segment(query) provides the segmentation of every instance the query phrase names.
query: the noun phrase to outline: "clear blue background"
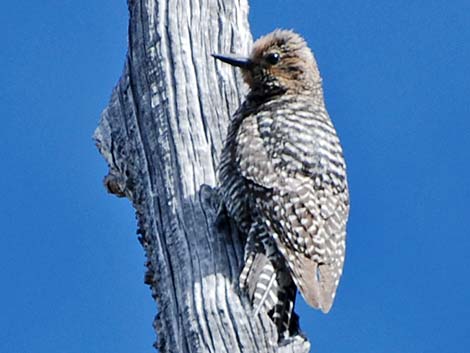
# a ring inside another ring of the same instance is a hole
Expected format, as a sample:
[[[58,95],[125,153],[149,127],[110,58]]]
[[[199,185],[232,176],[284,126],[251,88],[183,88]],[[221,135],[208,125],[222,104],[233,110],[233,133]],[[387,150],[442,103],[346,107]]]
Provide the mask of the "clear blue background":
[[[265,1],[252,1],[250,18],[255,38],[277,27],[292,28],[304,35],[316,54],[324,80],[327,105],[342,140],[348,164],[352,202],[346,267],[334,308],[328,316],[310,309],[300,300],[298,306],[302,327],[313,344],[312,352],[411,353],[470,352],[470,166],[470,1]],[[127,7],[124,0],[30,1],[5,1],[0,12],[2,40],[0,47],[0,180],[2,188],[0,207],[0,353],[152,352],[154,304],[147,286],[143,282],[145,256],[136,238],[134,212],[127,201],[107,195],[101,182],[107,170],[90,137],[122,71],[127,45]]]

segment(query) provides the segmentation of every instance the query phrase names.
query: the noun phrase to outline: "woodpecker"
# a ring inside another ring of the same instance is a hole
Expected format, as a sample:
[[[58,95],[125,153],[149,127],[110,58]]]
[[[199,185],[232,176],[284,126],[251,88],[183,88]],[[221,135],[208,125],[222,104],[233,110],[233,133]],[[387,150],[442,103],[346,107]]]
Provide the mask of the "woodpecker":
[[[342,271],[345,256],[346,225],[349,212],[349,195],[345,162],[339,139],[325,106],[321,78],[314,55],[301,36],[289,30],[277,30],[255,41],[250,57],[213,54],[216,59],[241,69],[244,80],[249,87],[249,92],[230,122],[218,169],[219,188],[226,210],[246,239],[244,264],[239,279],[240,288],[248,294],[256,314],[264,309],[277,327],[280,339],[293,334],[298,330],[297,318],[293,310],[297,288],[308,304],[327,313],[331,308]]]

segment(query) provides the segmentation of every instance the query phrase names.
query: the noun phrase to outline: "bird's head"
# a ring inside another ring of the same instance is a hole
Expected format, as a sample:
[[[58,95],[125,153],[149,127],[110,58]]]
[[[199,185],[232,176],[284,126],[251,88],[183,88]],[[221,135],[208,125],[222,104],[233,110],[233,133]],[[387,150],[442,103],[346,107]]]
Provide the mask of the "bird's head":
[[[321,80],[315,59],[311,51],[302,37],[290,30],[275,30],[274,32],[262,37],[255,42],[251,53],[249,57],[243,57],[232,55],[226,55],[212,54],[215,58],[232,65],[241,68],[245,82],[249,85],[252,92],[261,94],[265,94],[290,91],[295,93],[313,89],[321,84]]]

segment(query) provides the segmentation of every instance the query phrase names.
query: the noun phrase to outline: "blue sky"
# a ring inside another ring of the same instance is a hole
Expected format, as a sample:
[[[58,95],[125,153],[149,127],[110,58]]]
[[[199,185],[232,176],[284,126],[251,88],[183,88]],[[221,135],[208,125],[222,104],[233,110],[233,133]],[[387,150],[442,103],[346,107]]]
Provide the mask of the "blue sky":
[[[325,2],[272,0],[268,2],[252,1],[250,19],[255,38],[278,27],[291,28],[304,35],[316,55],[324,81],[327,105],[342,140],[348,164],[352,203],[345,270],[334,307],[328,316],[308,308],[300,299],[298,305],[302,327],[312,342],[313,352],[435,353],[470,351],[470,166],[470,1],[345,1]],[[101,183],[107,167],[93,145],[91,135],[122,71],[127,45],[127,7],[124,0],[46,1],[39,2],[7,1],[1,10],[2,46],[0,53],[0,180],[3,187],[0,205],[1,244],[0,249],[0,353],[46,352],[152,352],[154,304],[143,280],[145,257],[137,240],[134,212],[127,201],[106,195]]]

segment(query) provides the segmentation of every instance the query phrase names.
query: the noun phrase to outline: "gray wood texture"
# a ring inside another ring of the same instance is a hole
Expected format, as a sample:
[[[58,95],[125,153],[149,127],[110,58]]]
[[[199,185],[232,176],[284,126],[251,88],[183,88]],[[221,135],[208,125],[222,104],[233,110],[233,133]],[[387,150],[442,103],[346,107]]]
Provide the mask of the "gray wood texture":
[[[160,352],[309,352],[310,344],[304,337],[297,336],[279,346],[275,329],[268,317],[262,313],[255,317],[245,297],[238,292],[238,277],[243,257],[242,241],[228,218],[215,223],[219,201],[216,191],[216,168],[228,121],[242,99],[246,89],[238,72],[227,65],[215,62],[210,53],[248,53],[252,42],[248,21],[248,5],[246,0],[129,0],[129,46],[124,71],[102,116],[93,138],[109,166],[109,173],[105,179],[106,188],[116,196],[127,197],[132,203],[137,213],[139,239],[146,253],[148,271],[145,277],[158,306],[158,312],[154,324],[158,338],[156,346]]]

